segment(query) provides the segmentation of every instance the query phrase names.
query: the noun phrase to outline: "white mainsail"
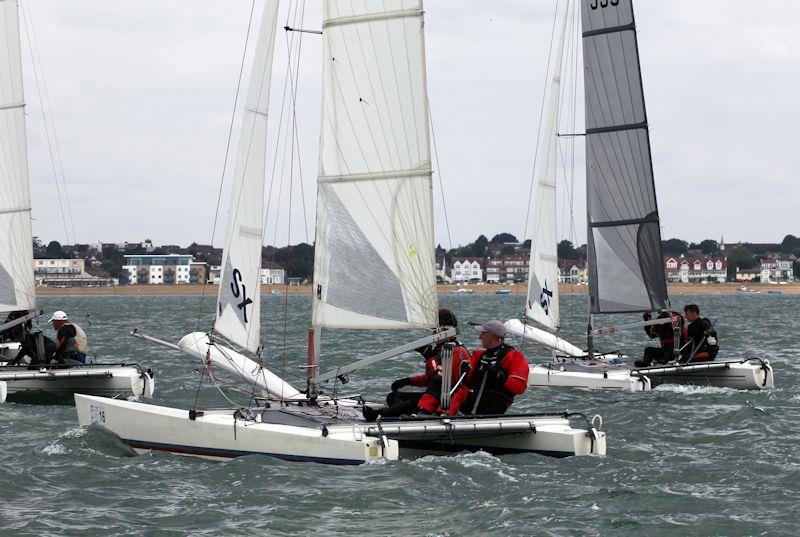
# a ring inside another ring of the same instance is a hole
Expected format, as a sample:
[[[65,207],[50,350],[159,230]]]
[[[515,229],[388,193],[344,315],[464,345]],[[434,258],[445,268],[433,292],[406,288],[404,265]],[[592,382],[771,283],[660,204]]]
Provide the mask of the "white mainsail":
[[[398,0],[383,2],[327,0],[323,6],[324,84],[317,205],[314,281],[313,324],[317,327],[382,328],[432,327],[436,324],[437,307],[435,273],[431,162],[428,118],[422,4],[420,0]]]
[[[14,0],[0,1],[0,311],[35,308],[35,283],[33,273],[33,260],[31,222],[31,206],[28,167],[21,57],[18,3]]]
[[[583,0],[582,9],[586,134],[586,162],[588,221],[589,293],[591,314],[661,310],[667,307],[668,299],[661,250],[661,239],[650,148],[647,118],[644,100],[632,0],[601,1]]]
[[[564,13],[560,37],[555,54],[545,119],[542,132],[542,142],[537,160],[540,164],[536,171],[537,177],[533,224],[535,229],[531,247],[529,278],[525,313],[527,317],[550,329],[557,330],[560,326],[559,298],[558,291],[559,271],[557,254],[556,178],[557,174],[558,125],[561,96],[561,74],[567,23],[570,12],[569,0]]]
[[[267,118],[278,5],[278,0],[268,0],[265,5],[255,51],[250,83],[245,101],[230,204],[227,233],[222,262],[222,280],[219,290],[218,306],[214,330],[249,351],[255,352],[260,344],[260,275],[264,212],[264,190],[267,154]]]

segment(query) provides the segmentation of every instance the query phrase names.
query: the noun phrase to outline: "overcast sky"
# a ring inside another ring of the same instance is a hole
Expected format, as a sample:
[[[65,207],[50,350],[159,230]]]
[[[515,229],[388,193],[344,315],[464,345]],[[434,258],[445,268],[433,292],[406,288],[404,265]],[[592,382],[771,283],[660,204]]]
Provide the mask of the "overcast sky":
[[[46,240],[94,242],[153,240],[156,244],[210,242],[225,148],[250,7],[250,0],[209,1],[205,0],[21,0],[34,29],[57,132],[74,225],[64,230],[25,30],[23,34],[34,225],[34,234]],[[762,0],[757,4],[743,0],[638,0],[635,8],[663,236],[697,241],[706,238],[760,242],[780,241],[785,233],[800,234],[798,218],[800,159],[796,130],[800,120],[800,13],[795,2]],[[438,180],[442,178],[453,245],[471,242],[478,234],[523,233],[555,0],[428,0],[425,5],[429,95],[441,167],[435,175],[437,242],[448,247]],[[303,38],[297,110],[303,188],[293,187],[291,237],[287,237],[288,178],[280,195],[273,195],[267,243],[299,242],[312,239],[321,92],[321,38],[309,34]],[[270,123],[277,126],[286,68],[286,36],[278,32]],[[321,0],[307,0],[305,28],[321,27]],[[585,241],[582,190],[575,192],[577,241]],[[214,243],[221,245],[225,218],[223,211]],[[280,26],[285,25],[288,2],[282,2]],[[304,219],[301,191],[305,194],[306,214]]]

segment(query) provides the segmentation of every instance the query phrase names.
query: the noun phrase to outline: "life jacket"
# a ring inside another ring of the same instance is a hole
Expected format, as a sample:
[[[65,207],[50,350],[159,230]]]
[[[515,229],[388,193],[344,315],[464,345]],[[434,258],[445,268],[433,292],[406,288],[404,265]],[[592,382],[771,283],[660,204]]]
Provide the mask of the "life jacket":
[[[666,348],[674,345],[674,336],[676,325],[680,328],[680,342],[679,346],[682,346],[688,339],[688,329],[683,317],[683,316],[676,312],[672,311],[670,313],[673,322],[670,325],[671,330],[667,337],[667,333],[663,334],[664,337],[660,337],[660,343],[662,348]]]
[[[88,352],[88,340],[86,334],[79,325],[71,323],[67,323],[61,327],[72,326],[75,330],[76,333],[74,337],[68,337],[63,341],[59,341],[60,344],[65,344],[63,351],[65,355],[80,355],[79,359],[83,362]]]

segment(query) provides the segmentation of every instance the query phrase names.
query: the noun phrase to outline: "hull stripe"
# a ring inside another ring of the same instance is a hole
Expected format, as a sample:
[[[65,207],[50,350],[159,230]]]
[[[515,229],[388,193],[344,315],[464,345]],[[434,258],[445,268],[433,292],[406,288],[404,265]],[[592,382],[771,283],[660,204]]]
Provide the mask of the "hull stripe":
[[[326,464],[349,465],[359,465],[366,462],[362,460],[318,457],[251,451],[232,450],[194,446],[187,446],[125,439],[121,439],[124,443],[132,448],[139,449],[154,450],[186,455],[196,455],[209,457],[228,458],[234,458],[242,456],[255,455],[264,455],[292,462],[314,462]]]

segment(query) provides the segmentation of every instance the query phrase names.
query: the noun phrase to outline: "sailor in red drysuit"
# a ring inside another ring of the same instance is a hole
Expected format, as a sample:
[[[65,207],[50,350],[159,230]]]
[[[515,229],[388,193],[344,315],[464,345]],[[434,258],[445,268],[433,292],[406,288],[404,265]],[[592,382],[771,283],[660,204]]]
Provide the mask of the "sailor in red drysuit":
[[[467,386],[465,382],[468,375],[470,359],[469,350],[454,338],[417,349],[426,360],[424,373],[396,380],[391,387],[392,391],[387,397],[387,408],[375,409],[365,406],[363,410],[365,418],[370,421],[376,419],[378,415],[385,417],[390,417],[416,413],[429,414],[444,412],[440,403],[441,389],[441,353],[446,343],[454,343],[452,366],[453,397],[457,398],[458,404],[450,406],[445,412],[453,416],[459,409],[458,405],[466,399]],[[445,329],[457,326],[457,319],[449,309],[439,309],[439,328]],[[426,388],[424,392],[409,392],[399,391],[406,386],[412,386]]]
[[[467,379],[468,390],[454,395],[454,399],[465,396],[465,401],[453,400],[452,405],[460,407],[462,414],[504,414],[512,404],[514,397],[523,393],[527,387],[529,371],[529,364],[522,353],[504,342],[506,328],[499,320],[492,320],[476,327],[484,349],[473,351],[470,362],[470,369]]]

